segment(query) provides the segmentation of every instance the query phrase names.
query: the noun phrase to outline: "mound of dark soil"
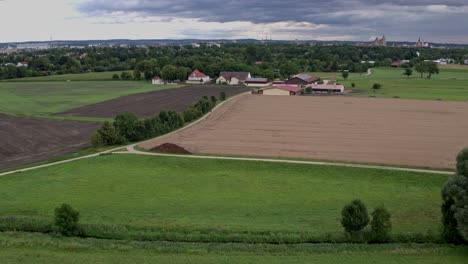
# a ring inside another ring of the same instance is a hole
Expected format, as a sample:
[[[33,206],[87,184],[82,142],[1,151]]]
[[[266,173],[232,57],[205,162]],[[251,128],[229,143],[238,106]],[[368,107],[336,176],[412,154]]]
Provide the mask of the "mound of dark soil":
[[[170,143],[167,143],[160,145],[152,149],[151,150],[151,151],[163,153],[182,154],[193,154],[182,147],[181,147],[175,144]]]

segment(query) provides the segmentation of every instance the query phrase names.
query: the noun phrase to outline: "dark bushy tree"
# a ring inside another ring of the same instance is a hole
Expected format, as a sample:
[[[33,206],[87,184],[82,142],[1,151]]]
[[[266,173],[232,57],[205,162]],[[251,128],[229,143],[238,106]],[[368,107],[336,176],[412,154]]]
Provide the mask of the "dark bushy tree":
[[[462,150],[457,157],[456,174],[450,178],[445,184],[442,193],[443,202],[441,210],[442,210],[443,236],[447,242],[456,243],[468,242],[468,147],[467,149]]]
[[[390,238],[389,234],[392,228],[391,219],[391,215],[389,211],[384,207],[383,206],[375,209],[372,213],[371,230],[372,230],[373,240],[377,242],[387,242]]]
[[[351,233],[359,232],[367,226],[369,222],[369,217],[368,213],[367,208],[364,203],[360,200],[353,200],[351,203],[346,205],[343,209],[341,214],[342,214],[341,224],[345,228],[346,232]]]
[[[63,204],[55,209],[55,214],[54,223],[60,233],[65,236],[77,236],[82,234],[80,227],[78,223],[80,215],[78,211],[74,210],[69,204]]]
[[[143,132],[143,124],[134,114],[130,113],[125,113],[123,114],[117,115],[113,124],[116,129],[117,129],[118,133],[126,139],[131,142],[138,141],[143,139],[142,130]]]
[[[219,97],[221,101],[225,101],[226,99],[226,94],[224,91],[220,93],[220,97]]]

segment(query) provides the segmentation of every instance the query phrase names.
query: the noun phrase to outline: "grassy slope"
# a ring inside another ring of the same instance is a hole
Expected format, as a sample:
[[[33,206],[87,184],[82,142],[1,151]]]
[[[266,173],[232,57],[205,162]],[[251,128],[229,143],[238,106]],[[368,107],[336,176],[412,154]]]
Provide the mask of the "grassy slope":
[[[45,263],[50,264],[57,263],[61,264],[66,263],[360,263],[422,263],[426,264],[435,263],[465,263],[468,257],[467,246],[445,246],[428,244],[424,245],[408,244],[369,245],[333,244],[270,245],[228,244],[170,243],[158,242],[134,242],[54,237],[40,234],[12,233],[0,233],[0,257],[2,264],[25,263]]]
[[[440,189],[447,177],[437,175],[364,169],[237,161],[197,160],[180,158],[135,156],[129,155],[111,155],[84,160],[4,177],[0,177],[0,207],[3,215],[12,215],[50,218],[55,207],[64,202],[70,203],[81,212],[85,223],[127,224],[138,227],[155,226],[194,228],[224,228],[234,230],[308,231],[313,234],[340,233],[342,228],[339,223],[340,211],[344,204],[355,198],[362,198],[371,208],[384,203],[393,214],[394,232],[404,234],[429,231],[438,232],[440,225]]]
[[[127,82],[121,81],[113,82],[36,82],[0,83],[0,113],[22,116],[43,116],[47,117],[51,114],[89,104],[92,104],[126,95],[151,91],[170,88],[175,88],[180,86],[151,85],[144,82]]]
[[[96,72],[84,73],[72,74],[54,75],[48,76],[32,77],[22,78],[3,80],[3,82],[28,82],[51,81],[69,81],[67,80],[74,81],[112,81],[112,76],[115,74],[121,75],[122,71],[113,71],[109,72]]]

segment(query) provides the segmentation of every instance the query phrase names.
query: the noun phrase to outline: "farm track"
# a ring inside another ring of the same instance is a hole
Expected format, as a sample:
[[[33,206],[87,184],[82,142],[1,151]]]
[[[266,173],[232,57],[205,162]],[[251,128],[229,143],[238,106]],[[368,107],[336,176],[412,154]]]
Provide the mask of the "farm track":
[[[155,139],[153,139],[139,143],[134,143],[124,147],[119,147],[101,152],[80,157],[56,162],[1,173],[0,176],[4,176],[23,172],[57,165],[84,159],[96,157],[102,154],[110,153],[123,154],[144,155],[189,158],[208,159],[231,160],[238,160],[262,162],[266,162],[300,164],[313,165],[333,166],[359,168],[388,170],[427,173],[446,175],[452,175],[453,171],[447,171],[424,169],[406,168],[387,166],[382,166],[363,164],[356,164],[314,161],[294,160],[269,159],[261,158],[248,158],[219,156],[207,156],[199,155],[195,156],[191,155],[179,155],[159,153],[152,153],[140,151],[135,149],[139,144],[151,142],[155,140],[177,134],[193,127],[209,118],[226,106],[228,104],[235,103],[238,98],[245,96],[243,93],[226,101],[217,106],[213,111],[196,121],[180,129],[168,134]],[[124,148],[128,149],[125,152],[120,150]]]

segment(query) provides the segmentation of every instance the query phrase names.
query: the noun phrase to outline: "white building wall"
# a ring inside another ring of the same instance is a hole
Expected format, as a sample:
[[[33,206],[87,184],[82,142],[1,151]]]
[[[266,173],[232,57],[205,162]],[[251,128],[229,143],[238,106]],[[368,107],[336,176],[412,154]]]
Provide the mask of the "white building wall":
[[[289,96],[290,94],[290,92],[285,90],[273,88],[271,89],[267,89],[263,90],[263,95],[274,95],[285,96]]]

